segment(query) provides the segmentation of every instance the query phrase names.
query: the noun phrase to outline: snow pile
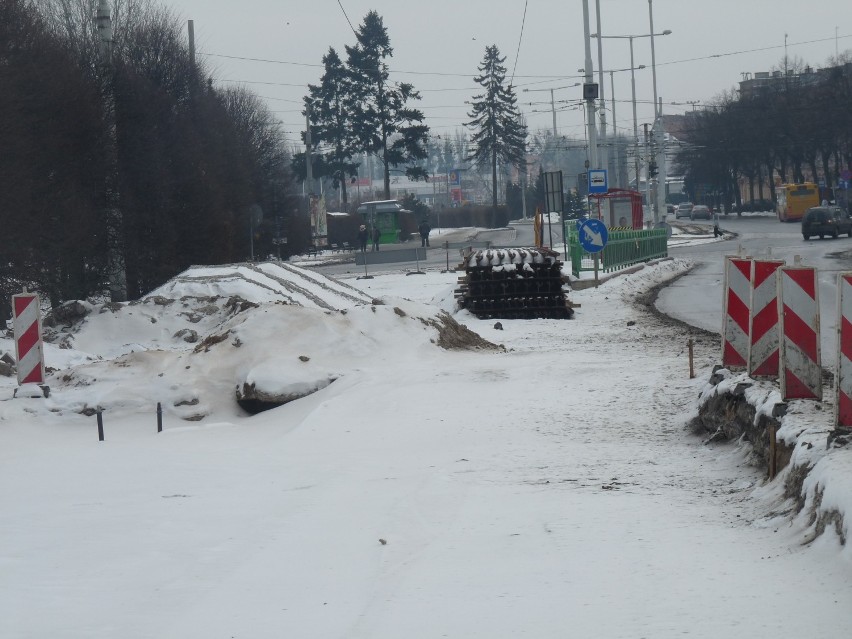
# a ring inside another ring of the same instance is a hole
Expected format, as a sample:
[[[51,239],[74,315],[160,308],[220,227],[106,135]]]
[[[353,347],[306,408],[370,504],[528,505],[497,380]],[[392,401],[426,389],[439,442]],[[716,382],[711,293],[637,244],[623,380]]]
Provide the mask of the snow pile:
[[[786,515],[766,519],[767,502],[751,497],[763,477],[729,448],[707,446],[684,430],[718,353],[718,340],[643,311],[634,300],[690,266],[674,259],[577,293],[577,319],[480,321],[464,310],[454,319],[504,349],[450,350],[437,347],[450,333],[464,345],[474,341],[439,310],[451,303],[458,274],[386,275],[351,283],[365,289],[352,300],[349,286],[293,275],[294,281],[332,309],[266,276],[283,272],[232,267],[170,283],[138,304],[91,306],[85,320],[61,324],[47,354],[54,391],[49,399],[0,400],[0,637],[61,637],[65,639],[189,639],[215,637],[495,637],[626,637],[849,637],[849,562],[837,561],[839,545],[828,534],[804,548],[799,534],[785,534]],[[324,384],[321,391],[251,417],[235,403],[235,388],[249,383],[283,393],[302,383]],[[94,419],[80,411],[103,405],[106,441],[98,442]],[[686,339],[695,338],[698,379],[688,378]],[[164,403],[164,432],[155,431],[155,401]],[[843,500],[839,485],[820,494],[823,501]]]
[[[138,301],[125,304],[81,305],[81,319],[45,330],[48,383],[53,393],[43,404],[44,409],[59,415],[74,413],[92,414],[97,408],[117,412],[148,410],[159,401],[175,416],[192,422],[220,412],[235,417],[243,412],[235,405],[235,397],[287,401],[305,396],[358,369],[364,360],[403,357],[398,344],[405,343],[412,354],[434,346],[465,347],[464,336],[446,345],[446,336],[458,334],[458,327],[446,313],[419,303],[398,299],[391,307],[348,285],[290,264],[266,264],[192,268]],[[484,343],[473,335],[471,345],[489,347]],[[4,384],[10,397],[14,377]]]
[[[779,511],[791,513],[790,521],[803,541],[811,541],[827,533],[846,546],[846,554],[852,553],[852,545],[847,545],[852,529],[852,435],[833,431],[834,400],[829,389],[825,389],[823,402],[808,400],[790,400],[784,403],[777,382],[753,379],[746,373],[735,373],[723,368],[716,371],[712,377],[719,383],[707,383],[700,393],[699,406],[704,406],[713,399],[739,394],[754,410],[753,426],[757,427],[762,419],[777,423],[776,441],[788,450],[781,456],[790,458],[773,481],[755,490],[755,495],[775,505]],[[744,433],[743,439],[759,435],[768,439],[770,435],[760,429]],[[752,444],[765,449],[768,444],[761,441]],[[728,409],[735,411],[732,403]]]

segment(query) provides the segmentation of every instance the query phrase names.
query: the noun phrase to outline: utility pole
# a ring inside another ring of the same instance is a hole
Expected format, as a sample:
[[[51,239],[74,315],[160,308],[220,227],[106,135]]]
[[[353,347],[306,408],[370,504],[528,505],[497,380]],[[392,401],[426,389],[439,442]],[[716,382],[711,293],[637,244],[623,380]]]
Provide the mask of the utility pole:
[[[114,70],[112,59],[113,35],[110,6],[107,0],[99,0],[96,17],[96,24],[99,37],[99,54],[102,74],[105,126],[107,130],[105,149],[106,170],[105,189],[107,256],[110,297],[112,302],[127,302],[127,288],[122,236],[123,219],[118,189],[118,161],[114,86],[113,82]]]
[[[552,87],[550,90],[551,99],[552,119],[552,127],[554,139],[555,140],[557,136],[557,125],[555,105],[554,94],[554,90]]]
[[[620,172],[619,151],[617,140],[616,115],[616,103],[614,93],[614,71],[610,70],[611,90],[612,118],[612,146],[614,151],[613,156],[613,160],[615,183],[618,187],[622,187]]]
[[[194,26],[194,20],[188,20],[188,40],[190,59],[191,65],[193,69],[195,69],[196,63],[196,51],[195,47]]]
[[[640,191],[639,160],[639,144],[637,118],[636,88],[635,81],[635,72],[633,42],[633,36],[629,36],[630,50],[631,83],[632,97],[633,132],[634,154],[634,166],[636,185],[636,191]]]
[[[306,178],[308,195],[312,195],[314,191],[312,160],[311,118],[311,106],[309,100],[306,103],[306,131],[305,136],[306,152],[305,156],[306,162]]]
[[[659,105],[658,116],[655,128],[655,133],[657,153],[656,162],[658,174],[657,179],[657,193],[655,213],[655,223],[666,216],[666,181],[667,177],[666,162],[666,149],[665,132],[663,124],[662,105],[662,99],[660,99]]]
[[[589,20],[589,9],[588,0],[583,0],[584,33],[585,41],[585,73],[584,96],[586,100],[587,125],[588,133],[590,167],[594,169],[600,168],[598,159],[597,136],[595,121],[595,94],[590,90],[594,87],[593,68],[591,50]]]
[[[600,134],[600,168],[605,168],[609,170],[607,140],[607,133],[604,82],[602,56],[602,40],[599,36],[597,40],[599,71],[598,69],[599,82],[600,116],[601,129]],[[600,0],[596,0],[596,11],[597,33],[602,35],[602,30],[600,8]]]
[[[653,13],[652,0],[648,0],[649,6],[650,30],[650,38],[652,62],[652,77],[654,97],[654,102],[655,118],[656,120],[656,112],[658,100],[657,91],[657,83],[656,74],[655,55],[654,38]]]
[[[650,172],[651,162],[650,137],[648,127],[649,127],[648,123],[643,123],[644,135],[644,144],[645,152],[644,152],[646,171],[646,186],[645,191],[647,204],[650,210],[654,210],[652,203],[651,178]]]

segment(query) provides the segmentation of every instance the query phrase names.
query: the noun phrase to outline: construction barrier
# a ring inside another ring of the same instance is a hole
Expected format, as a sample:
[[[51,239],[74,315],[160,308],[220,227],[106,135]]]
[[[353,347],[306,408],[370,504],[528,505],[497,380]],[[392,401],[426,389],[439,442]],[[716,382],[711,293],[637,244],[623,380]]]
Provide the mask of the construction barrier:
[[[838,299],[837,305],[838,309],[837,332],[838,338],[837,351],[837,368],[835,412],[835,426],[848,428],[852,427],[852,273],[840,273],[837,280]]]
[[[815,268],[809,267],[784,266],[778,269],[778,298],[781,336],[780,351],[780,375],[782,399],[822,399],[822,383],[817,272]]]
[[[751,317],[749,334],[750,338],[748,354],[748,371],[751,376],[760,377],[777,378],[779,374],[779,359],[780,337],[778,317],[778,300],[777,269],[785,264],[783,260],[754,260],[752,270],[752,281],[750,311]]]
[[[722,365],[729,369],[746,368],[750,344],[749,334],[750,328],[750,311],[752,259],[727,256],[725,260],[724,279],[724,307],[722,337]]]
[[[45,378],[43,347],[41,325],[39,296],[34,293],[13,294],[13,317],[14,333],[17,357],[17,374],[18,384],[44,384]]]

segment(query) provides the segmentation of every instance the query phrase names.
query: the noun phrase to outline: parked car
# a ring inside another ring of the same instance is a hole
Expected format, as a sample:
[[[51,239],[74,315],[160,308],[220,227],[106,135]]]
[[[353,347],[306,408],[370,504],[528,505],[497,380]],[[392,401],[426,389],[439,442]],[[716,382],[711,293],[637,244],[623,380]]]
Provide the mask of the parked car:
[[[712,211],[708,206],[704,205],[695,205],[692,209],[690,213],[690,220],[701,219],[705,219],[710,220],[712,217]]]
[[[675,213],[675,218],[677,219],[681,217],[689,217],[691,213],[693,206],[692,202],[681,202],[677,207]]]
[[[676,211],[675,205],[667,202],[666,207],[666,214],[669,215],[674,215]]]
[[[802,217],[801,225],[803,238],[808,241],[811,236],[818,235],[823,238],[827,235],[837,238],[841,233],[845,233],[852,238],[852,220],[846,210],[840,207],[832,206],[820,206],[808,209]]]

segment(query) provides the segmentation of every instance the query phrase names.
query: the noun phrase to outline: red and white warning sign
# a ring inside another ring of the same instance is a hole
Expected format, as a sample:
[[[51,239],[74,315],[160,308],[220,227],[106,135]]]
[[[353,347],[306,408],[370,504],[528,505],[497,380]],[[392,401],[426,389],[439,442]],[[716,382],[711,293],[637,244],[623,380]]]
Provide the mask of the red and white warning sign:
[[[776,277],[778,268],[784,265],[784,260],[755,260],[753,266],[751,305],[750,344],[748,362],[748,371],[751,376],[777,378],[779,374],[779,355],[780,339],[777,296],[778,287]]]
[[[40,312],[40,304],[38,295],[34,293],[13,294],[13,317],[14,333],[17,356],[17,378],[19,384],[43,384],[45,380],[44,362]]]
[[[784,266],[778,269],[778,297],[781,335],[780,354],[780,371],[782,400],[795,399],[813,399],[822,400],[822,382],[817,271],[811,267]]]
[[[837,427],[852,428],[852,273],[840,273],[838,277],[837,285],[838,293],[838,314],[837,329],[838,333],[837,356],[837,367],[835,423]]]
[[[724,314],[723,318],[722,343],[722,365],[728,368],[746,368],[749,347],[751,282],[752,258],[725,257]]]

